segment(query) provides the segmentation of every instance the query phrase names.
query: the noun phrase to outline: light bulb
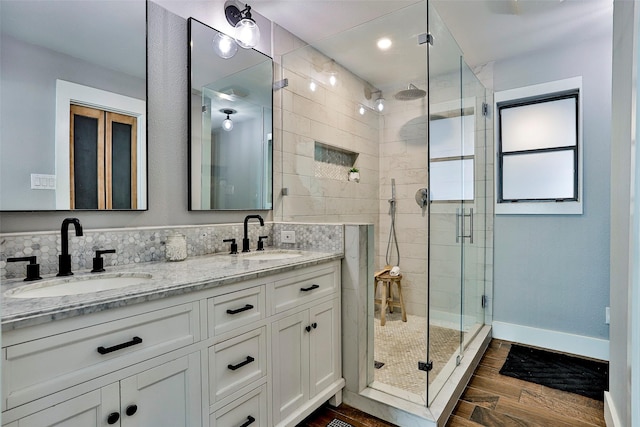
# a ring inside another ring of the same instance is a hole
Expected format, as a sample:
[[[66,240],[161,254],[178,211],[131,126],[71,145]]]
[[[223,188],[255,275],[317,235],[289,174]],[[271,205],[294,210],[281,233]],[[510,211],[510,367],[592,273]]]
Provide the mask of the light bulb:
[[[222,123],[222,126],[223,130],[227,131],[231,131],[233,128],[233,123],[228,114],[227,117]]]
[[[377,41],[377,45],[380,50],[386,50],[390,48],[392,44],[392,41],[388,38],[384,37],[386,38],[382,38]]]
[[[329,78],[329,82],[331,85],[332,86],[336,86],[337,82],[337,78],[335,74],[332,73]]]
[[[382,98],[378,98],[375,102],[377,110],[380,112],[382,112],[384,109],[384,99]]]
[[[364,115],[366,111],[363,105],[360,105],[358,111],[360,115]]]
[[[213,46],[215,53],[219,56],[224,59],[228,59],[232,57],[236,54],[238,47],[235,41],[230,37],[222,33],[218,33],[213,42],[215,46]]]
[[[253,19],[244,18],[236,24],[235,40],[240,46],[246,49],[253,48],[258,44],[260,37],[260,33],[259,28],[256,23]]]
[[[317,88],[317,86],[315,82],[313,81],[311,81],[309,85],[309,89],[313,92],[315,92]]]

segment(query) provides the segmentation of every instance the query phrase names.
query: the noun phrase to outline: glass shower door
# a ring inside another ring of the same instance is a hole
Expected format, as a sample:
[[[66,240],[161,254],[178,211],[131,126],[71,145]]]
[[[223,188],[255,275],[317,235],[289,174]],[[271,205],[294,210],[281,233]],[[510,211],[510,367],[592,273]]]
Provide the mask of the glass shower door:
[[[478,232],[478,196],[484,185],[483,175],[476,170],[477,145],[485,138],[476,138],[482,116],[484,93],[481,85],[463,60],[461,51],[431,3],[429,9],[429,32],[431,39],[428,55],[429,83],[429,215],[428,320],[428,375],[427,400],[430,404],[461,361],[466,343],[483,322],[481,299],[484,269],[480,241],[482,237]]]

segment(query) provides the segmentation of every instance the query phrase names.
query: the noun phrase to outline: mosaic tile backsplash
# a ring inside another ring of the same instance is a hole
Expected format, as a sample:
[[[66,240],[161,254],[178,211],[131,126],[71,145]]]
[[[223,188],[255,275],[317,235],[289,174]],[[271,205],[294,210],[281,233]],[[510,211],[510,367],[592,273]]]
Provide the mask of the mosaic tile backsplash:
[[[239,248],[242,249],[243,224],[214,224],[216,225],[136,228],[126,229],[84,230],[83,236],[76,237],[72,227],[69,231],[69,250],[72,260],[72,270],[84,270],[92,268],[92,262],[96,250],[115,249],[117,253],[103,255],[105,267],[165,260],[165,245],[168,236],[175,233],[185,235],[187,243],[187,257],[229,252],[230,243],[223,243],[224,239],[235,238]],[[251,222],[248,228],[252,251],[256,248],[258,236],[268,235],[265,245],[283,249],[293,249],[324,252],[344,252],[344,239],[342,224],[297,224],[265,222],[265,226],[261,227]],[[0,278],[5,279],[25,277],[25,262],[7,263],[7,258],[36,255],[42,276],[57,273],[61,242],[60,231],[0,234]],[[281,230],[296,231],[296,244],[279,244]]]

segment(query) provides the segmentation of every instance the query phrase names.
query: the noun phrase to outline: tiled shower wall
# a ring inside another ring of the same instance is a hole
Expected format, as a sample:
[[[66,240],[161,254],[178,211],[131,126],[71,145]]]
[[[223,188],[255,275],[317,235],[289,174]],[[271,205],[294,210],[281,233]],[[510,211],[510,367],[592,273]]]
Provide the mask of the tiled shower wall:
[[[284,221],[377,223],[378,212],[379,148],[379,115],[370,110],[363,116],[357,112],[359,104],[370,105],[372,101],[366,99],[364,89],[369,85],[313,48],[306,47],[281,28],[276,33],[276,45],[283,49],[283,45],[295,50],[282,56],[281,61],[282,72],[281,77],[288,80],[288,85],[275,95],[276,115],[281,114],[282,140],[279,147],[282,160],[282,186],[288,195],[279,195],[275,217]],[[358,157],[354,166],[360,169],[360,183],[348,182],[346,166],[343,174],[333,178],[317,177],[314,156],[316,142],[357,153]],[[331,86],[328,81],[327,67],[332,67],[337,73],[337,86]],[[316,85],[316,90],[312,91],[309,84],[313,81]]]
[[[115,249],[117,253],[103,255],[105,267],[165,260],[165,241],[171,233],[178,233],[186,236],[188,257],[229,252],[229,243],[223,243],[225,239],[235,238],[240,248],[243,235],[243,223],[210,225],[93,230],[84,230],[83,236],[76,237],[72,227],[69,231],[69,250],[72,260],[72,270],[80,271],[92,268],[92,260],[97,249]],[[248,224],[248,232],[251,243],[251,250],[255,249],[258,236],[269,235],[264,245],[278,248],[328,252],[344,252],[343,226],[336,224],[298,224],[266,223],[263,228],[253,221]],[[61,235],[59,231],[30,233],[15,233],[0,235],[0,271],[2,279],[25,277],[25,263],[7,263],[6,259],[12,257],[36,256],[41,268],[41,275],[55,274],[58,270],[58,257],[61,245]],[[296,244],[281,244],[279,236],[282,230],[296,231]]]

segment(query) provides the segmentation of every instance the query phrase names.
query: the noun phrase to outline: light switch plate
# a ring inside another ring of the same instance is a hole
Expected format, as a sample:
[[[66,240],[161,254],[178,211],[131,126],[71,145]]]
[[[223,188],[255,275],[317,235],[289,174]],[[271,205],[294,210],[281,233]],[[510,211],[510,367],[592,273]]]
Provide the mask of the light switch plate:
[[[31,189],[46,190],[56,190],[56,175],[38,174],[31,174]]]

